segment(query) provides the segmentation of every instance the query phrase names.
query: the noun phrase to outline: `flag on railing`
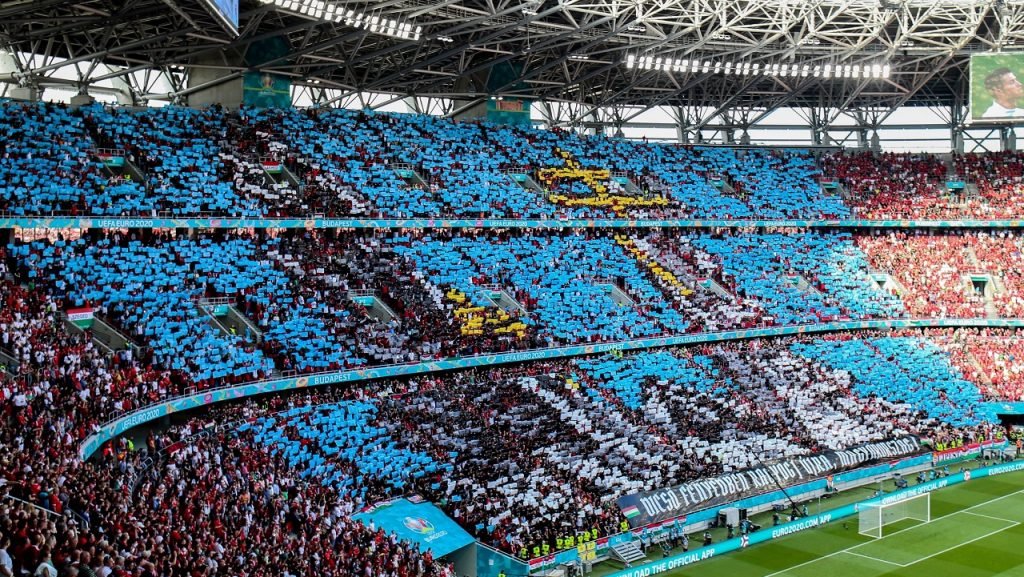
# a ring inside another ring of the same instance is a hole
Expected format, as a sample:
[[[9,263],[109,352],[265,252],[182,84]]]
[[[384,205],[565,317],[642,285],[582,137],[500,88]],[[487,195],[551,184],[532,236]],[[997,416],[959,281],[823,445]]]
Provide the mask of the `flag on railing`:
[[[69,309],[67,312],[67,320],[81,329],[90,328],[93,323],[94,317],[94,309],[90,307],[85,307],[83,308]]]

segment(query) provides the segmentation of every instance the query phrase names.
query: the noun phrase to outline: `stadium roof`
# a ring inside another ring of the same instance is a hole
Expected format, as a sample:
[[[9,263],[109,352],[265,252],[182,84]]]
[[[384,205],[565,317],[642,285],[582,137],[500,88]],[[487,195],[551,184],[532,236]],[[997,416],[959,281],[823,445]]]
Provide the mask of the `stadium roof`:
[[[423,0],[333,3],[316,0],[241,0],[238,37],[229,35],[199,0],[25,0],[0,7],[0,43],[18,57],[18,70],[0,80],[41,85],[56,81],[79,86],[151,69],[171,77],[175,96],[189,93],[184,73],[197,67],[222,67],[226,78],[244,73],[242,55],[255,44],[280,36],[287,51],[260,67],[291,76],[296,84],[323,91],[322,101],[337,100],[340,93],[373,92],[442,97],[471,102],[494,96],[519,96],[578,104],[581,118],[594,107],[677,105],[683,107],[708,106],[746,117],[782,106],[886,111],[900,105],[951,105],[965,102],[968,55],[1024,45],[1024,0]],[[888,78],[820,77],[826,66],[892,66]],[[78,65],[78,80],[46,78],[46,74],[69,63]],[[787,74],[743,74],[753,67],[790,66]],[[151,94],[136,78],[131,89],[141,97]],[[648,69],[626,63],[650,57]]]

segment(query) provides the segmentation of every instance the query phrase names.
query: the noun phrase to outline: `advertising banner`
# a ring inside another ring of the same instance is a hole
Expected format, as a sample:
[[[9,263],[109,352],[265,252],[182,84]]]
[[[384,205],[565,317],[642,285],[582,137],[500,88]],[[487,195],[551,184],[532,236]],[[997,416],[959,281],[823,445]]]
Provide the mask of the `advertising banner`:
[[[920,440],[913,435],[887,441],[867,444],[845,450],[824,452],[816,455],[785,460],[759,467],[706,479],[656,491],[628,495],[618,499],[617,503],[632,527],[638,527],[697,511],[727,504],[768,491],[780,485],[786,487],[838,472],[921,453]]]
[[[959,447],[933,452],[932,457],[932,461],[934,465],[948,464],[976,457],[981,454],[983,450],[991,448],[999,448],[1006,445],[1006,441],[999,441],[989,440],[978,443],[972,443],[963,445]]]
[[[421,552],[432,551],[435,557],[443,556],[474,543],[473,537],[435,506],[427,502],[413,503],[405,498],[377,505],[374,509],[353,516],[353,519],[359,520],[368,525],[371,521],[378,527],[388,532],[393,532],[401,539],[415,543]]]
[[[247,106],[262,108],[289,108],[291,104],[291,80],[287,77],[267,72],[246,72],[243,78],[243,103]]]
[[[1024,402],[991,402],[987,403],[983,403],[982,405],[984,409],[993,414],[1000,415],[1024,415]]]
[[[741,537],[731,539],[689,552],[665,558],[634,568],[630,568],[610,574],[606,577],[649,577],[663,573],[751,545],[776,539],[828,524],[833,521],[855,515],[864,504],[880,502],[888,504],[902,501],[918,495],[975,479],[1010,473],[1024,470],[1024,460],[953,474],[946,478],[931,481],[877,498],[858,503],[843,506],[833,510],[804,518],[774,527],[752,532],[745,540]]]

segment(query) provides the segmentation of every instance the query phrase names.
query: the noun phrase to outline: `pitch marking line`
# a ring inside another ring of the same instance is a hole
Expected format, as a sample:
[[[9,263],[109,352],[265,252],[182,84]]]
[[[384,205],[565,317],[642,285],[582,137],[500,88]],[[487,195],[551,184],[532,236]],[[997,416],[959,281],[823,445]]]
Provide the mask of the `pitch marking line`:
[[[851,551],[842,551],[842,553],[859,557],[895,566],[905,567],[905,565],[895,562],[871,556],[858,553]]]
[[[1012,524],[1002,528],[990,532],[986,534],[963,542],[946,548],[940,551],[916,560],[908,564],[903,565],[904,567],[908,567],[961,547],[994,535],[1019,525],[1019,522],[1011,522]]]
[[[763,577],[775,577],[807,565],[827,559],[877,541],[877,540],[860,543],[832,553],[819,557],[810,560],[766,575]],[[1024,489],[1011,493],[985,501],[945,516],[931,519],[934,521],[959,513],[971,511],[982,506],[1024,493]],[[916,525],[905,529],[899,530],[880,538],[884,539],[922,525]],[[1010,528],[1009,526],[998,531],[1000,532]],[[967,543],[961,543],[958,547]]]
[[[961,512],[964,514],[986,518],[1005,522],[1015,524],[1019,524],[1019,522],[1008,519],[988,515],[965,510]]]

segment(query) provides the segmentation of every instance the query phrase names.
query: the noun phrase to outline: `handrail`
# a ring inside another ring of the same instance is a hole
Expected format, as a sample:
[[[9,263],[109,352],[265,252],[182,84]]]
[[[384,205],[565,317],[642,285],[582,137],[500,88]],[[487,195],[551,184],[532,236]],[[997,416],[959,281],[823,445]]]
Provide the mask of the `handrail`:
[[[92,151],[98,156],[103,156],[122,157],[126,156],[126,151],[122,148],[96,148]]]
[[[5,498],[28,505],[48,515],[51,515],[55,517],[67,517],[71,516],[77,519],[82,525],[82,527],[87,528],[89,527],[89,522],[79,513],[70,508],[66,509],[64,513],[60,513],[18,497],[12,495],[8,493],[4,493],[0,498]]]
[[[193,394],[170,398],[141,407],[105,423],[79,446],[79,456],[85,461],[106,442],[137,426],[176,412],[257,395],[301,388],[379,379],[514,363],[565,358],[616,351],[636,350],[757,338],[848,331],[905,328],[978,327],[1009,328],[1024,328],[1024,319],[903,319],[897,318],[833,322],[699,333],[672,334],[646,338],[525,350],[506,353],[493,353],[428,361],[376,366],[367,368],[309,373],[294,377],[280,377],[206,389]]]
[[[192,300],[197,304],[203,306],[214,305],[232,304],[236,301],[231,297],[197,297]]]

